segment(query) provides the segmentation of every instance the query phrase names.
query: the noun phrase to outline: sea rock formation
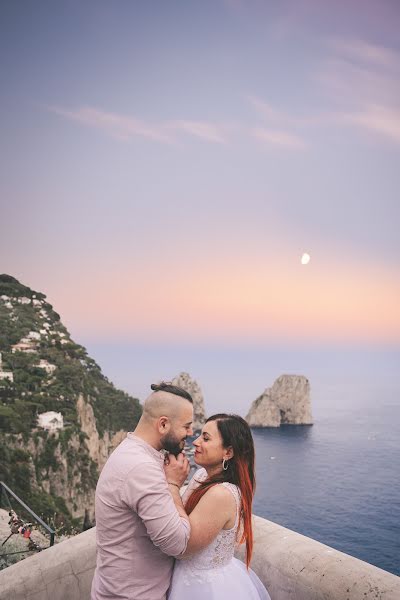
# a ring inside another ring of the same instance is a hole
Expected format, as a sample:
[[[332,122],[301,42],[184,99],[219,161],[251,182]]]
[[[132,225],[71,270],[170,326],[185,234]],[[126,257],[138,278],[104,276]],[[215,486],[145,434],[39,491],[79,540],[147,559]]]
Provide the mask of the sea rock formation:
[[[204,424],[206,418],[205,414],[204,399],[200,386],[187,372],[181,372],[178,376],[173,379],[172,383],[177,386],[181,387],[190,393],[193,399],[194,416],[193,427],[194,430],[200,430]]]
[[[304,376],[284,374],[277,378],[272,387],[267,389],[253,402],[249,411],[246,417],[248,424],[252,427],[278,427],[283,424],[296,424],[309,425],[313,424],[310,396],[310,385],[308,379]]]

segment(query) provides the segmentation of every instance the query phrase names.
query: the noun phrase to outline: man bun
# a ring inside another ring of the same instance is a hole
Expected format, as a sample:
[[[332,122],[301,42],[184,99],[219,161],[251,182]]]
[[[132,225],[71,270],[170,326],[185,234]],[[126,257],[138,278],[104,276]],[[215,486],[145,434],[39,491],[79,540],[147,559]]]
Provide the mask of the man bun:
[[[189,392],[178,386],[173,385],[172,382],[167,382],[163,381],[157,384],[151,384],[151,389],[155,392],[162,391],[170,393],[184,398],[193,404],[193,399]]]

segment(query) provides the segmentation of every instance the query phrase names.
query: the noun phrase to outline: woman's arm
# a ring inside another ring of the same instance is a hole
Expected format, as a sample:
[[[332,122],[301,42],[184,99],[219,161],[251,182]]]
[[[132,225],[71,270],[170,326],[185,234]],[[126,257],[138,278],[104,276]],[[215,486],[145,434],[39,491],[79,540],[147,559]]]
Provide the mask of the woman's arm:
[[[208,490],[200,500],[189,516],[191,531],[189,540],[186,550],[179,558],[185,558],[202,549],[211,543],[211,542],[236,514],[236,502],[231,492],[222,485],[215,485]]]
[[[207,478],[207,473],[204,468],[200,468],[194,473],[189,482],[182,496],[182,501],[184,505],[185,505],[189,497],[195,488],[203,481]]]

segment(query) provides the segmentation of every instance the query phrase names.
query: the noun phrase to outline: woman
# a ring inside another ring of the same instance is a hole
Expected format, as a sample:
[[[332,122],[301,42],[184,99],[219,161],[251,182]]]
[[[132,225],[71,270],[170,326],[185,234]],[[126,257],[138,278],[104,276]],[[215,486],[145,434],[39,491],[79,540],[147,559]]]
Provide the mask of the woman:
[[[248,568],[251,559],[253,544],[252,521],[252,502],[255,488],[254,465],[254,447],[250,429],[245,420],[236,415],[216,414],[207,420],[200,436],[194,441],[195,451],[194,460],[201,468],[194,475],[183,497],[185,509],[189,517],[193,535],[182,560],[176,561],[167,600],[202,600],[206,599],[214,600],[226,598],[238,600],[271,600],[269,595],[255,573]],[[246,542],[246,566],[233,557],[236,544]]]

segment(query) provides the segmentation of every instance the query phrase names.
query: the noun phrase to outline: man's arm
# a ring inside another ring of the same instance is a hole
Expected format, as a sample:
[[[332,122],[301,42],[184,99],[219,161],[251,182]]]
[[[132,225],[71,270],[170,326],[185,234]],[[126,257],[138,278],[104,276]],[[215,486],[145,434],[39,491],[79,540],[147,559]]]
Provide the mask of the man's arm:
[[[129,473],[121,491],[121,497],[127,506],[136,512],[144,524],[150,538],[155,546],[159,547],[165,554],[172,556],[179,556],[185,551],[190,534],[190,525],[181,501],[181,510],[178,510],[179,503],[175,493],[174,500],[169,489],[173,487],[168,485],[158,465],[150,461],[138,467],[134,468]]]
[[[180,489],[185,481],[190,469],[189,463],[186,457],[181,453],[176,457],[171,454],[165,459],[164,470],[169,489],[178,512],[181,516],[189,521],[189,518],[185,511],[180,493]]]
[[[179,514],[182,518],[186,520],[190,523],[189,518],[185,511],[180,493],[180,486],[174,485],[176,484],[170,484],[169,482],[168,487],[170,492],[176,508]]]

